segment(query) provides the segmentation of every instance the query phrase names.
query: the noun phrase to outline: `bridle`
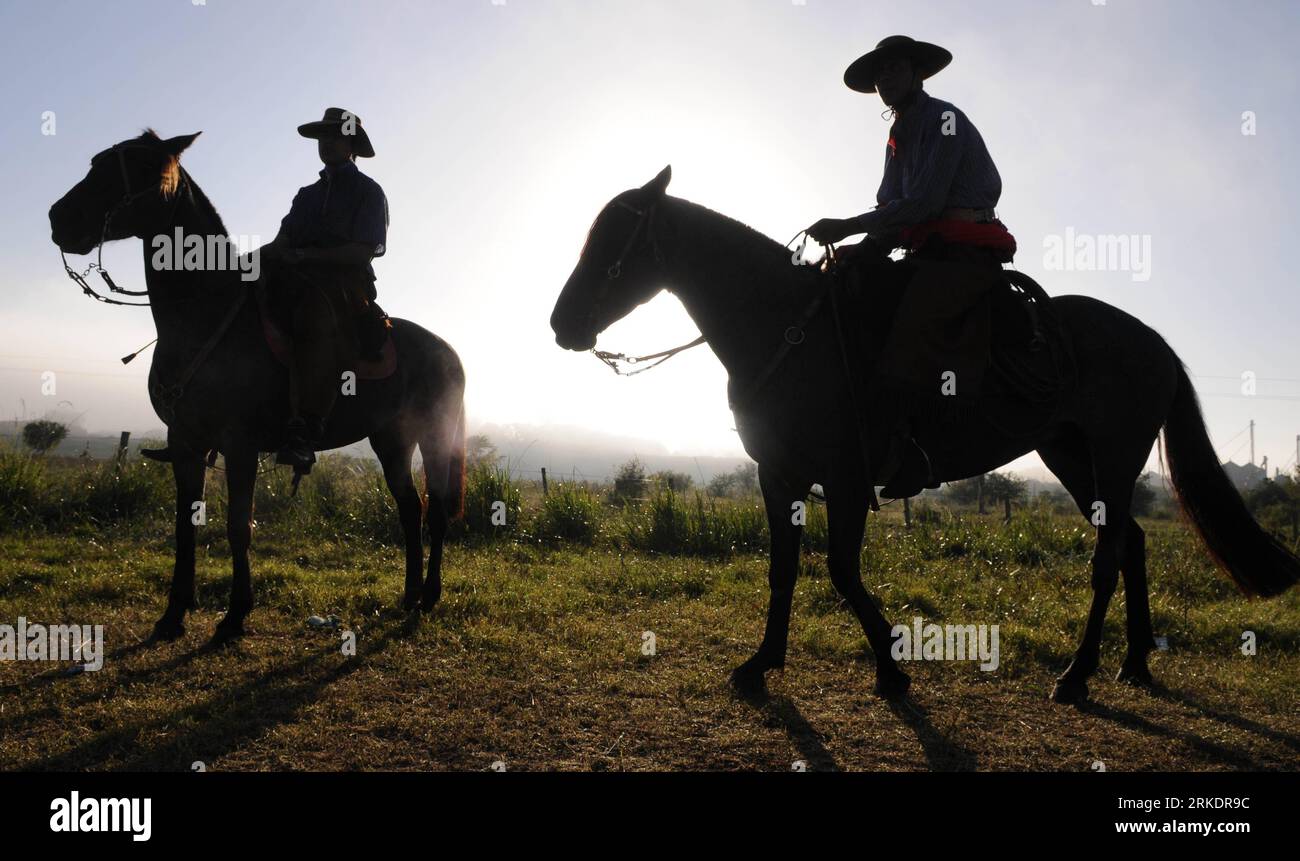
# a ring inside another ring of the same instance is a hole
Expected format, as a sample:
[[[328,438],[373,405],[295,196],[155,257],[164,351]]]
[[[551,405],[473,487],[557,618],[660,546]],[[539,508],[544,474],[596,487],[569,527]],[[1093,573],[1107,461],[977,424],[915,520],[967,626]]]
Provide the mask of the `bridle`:
[[[617,200],[612,203],[637,215],[637,222],[616,259],[606,268],[606,277],[600,286],[592,305],[592,316],[596,316],[603,301],[607,296],[615,281],[620,278],[624,262],[638,247],[638,239],[649,245],[655,260],[662,266],[666,260],[654,230],[657,201],[644,208],[639,208],[623,200]],[[705,343],[706,338],[702,335],[693,341],[664,351],[638,356],[593,349],[592,353],[618,375],[630,376],[647,371],[679,353]],[[625,370],[619,367],[620,362],[630,365],[637,365],[652,360],[657,360],[648,365],[631,370]]]
[[[96,270],[110,291],[121,295],[136,296],[148,296],[148,291],[130,291],[116,285],[102,263],[102,250],[113,216],[145,195],[162,192],[164,179],[160,176],[158,184],[133,192],[124,153],[128,149],[153,149],[147,145],[126,143],[116,145],[92,159],[92,164],[112,153],[116,154],[123,186],[123,196],[106,211],[96,252],[96,261],[79,273],[68,264],[65,253],[60,249],[65,270],[70,278],[80,286],[85,294],[101,302],[113,305],[140,307],[151,306],[151,302],[124,302],[98,293],[87,283],[85,276]],[[175,383],[163,384],[160,380],[151,383],[150,391],[164,419],[169,421],[176,404],[183,395],[190,380],[224,336],[247,299],[249,290],[242,290],[229,306],[214,331],[182,371]],[[174,222],[181,197],[190,190],[190,180],[184,168],[178,166],[179,177],[166,225],[169,229]],[[136,352],[122,358],[124,365],[135,358],[142,350],[155,343],[157,339]]]
[[[130,296],[148,296],[148,290],[136,291],[123,289],[115,283],[102,263],[102,250],[113,216],[147,194],[163,191],[163,180],[161,176],[157,185],[133,192],[126,164],[124,151],[128,149],[152,149],[144,144],[115,144],[111,149],[92,158],[92,164],[112,153],[116,154],[124,193],[113,206],[106,210],[99,241],[96,247],[96,260],[80,273],[70,266],[62,249],[60,253],[66,273],[82,290],[85,294],[102,303],[122,306],[143,307],[150,306],[150,302],[126,302],[99,294],[85,279],[92,271],[98,273],[110,292]],[[171,227],[182,193],[182,186],[188,189],[188,175],[180,168],[180,182],[173,195],[172,205],[169,212],[167,226]]]
[[[611,203],[636,214],[639,219],[615,261],[611,264],[592,304],[592,315],[596,316],[602,301],[621,274],[623,263],[637,247],[637,241],[644,227],[645,235],[643,242],[650,243],[657,262],[664,263],[664,258],[653,230],[656,202],[642,210],[621,199]],[[805,329],[819,309],[826,294],[819,292],[807,305],[797,322],[784,331],[783,340],[771,358],[733,404],[733,408],[744,405],[753,399],[784,360],[792,348],[803,343],[806,337]],[[647,371],[679,353],[705,343],[706,337],[702,335],[690,342],[667,350],[638,356],[593,349],[592,353],[618,375],[630,376]],[[826,243],[824,256],[820,260],[808,262],[801,260],[809,238],[806,231],[800,231],[786,245],[787,250],[797,240],[802,240],[791,256],[792,265],[818,266],[829,273],[836,263],[834,243]],[[625,370],[619,366],[620,361],[631,367],[648,361],[652,363],[632,370]]]

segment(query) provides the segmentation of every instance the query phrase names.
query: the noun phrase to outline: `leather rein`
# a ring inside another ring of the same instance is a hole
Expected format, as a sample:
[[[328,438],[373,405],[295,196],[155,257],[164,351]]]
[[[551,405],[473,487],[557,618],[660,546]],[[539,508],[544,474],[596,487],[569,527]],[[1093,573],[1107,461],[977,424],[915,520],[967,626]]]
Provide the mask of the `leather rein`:
[[[66,273],[90,297],[105,304],[133,307],[149,307],[151,302],[126,302],[97,293],[85,279],[93,271],[98,273],[111,293],[130,296],[147,296],[148,290],[138,291],[126,290],[115,283],[102,263],[102,250],[113,216],[148,193],[161,193],[163,181],[161,177],[157,186],[152,185],[133,193],[123,151],[130,149],[149,149],[140,144],[116,144],[109,152],[116,153],[124,190],[122,197],[106,211],[96,252],[96,261],[79,273],[70,266],[62,249],[60,253]],[[224,336],[248,297],[249,290],[243,289],[229,307],[215,330],[184,369],[175,383],[151,385],[151,392],[163,410],[171,412],[184,393],[186,385]],[[182,194],[189,190],[189,177],[183,168],[179,168],[180,178],[168,217],[167,228],[173,224]],[[142,348],[122,359],[123,364],[128,363],[146,348]],[[106,152],[95,158],[108,157]]]
[[[133,193],[123,151],[130,149],[149,149],[145,146],[137,144],[116,144],[108,152],[96,157],[105,158],[110,152],[116,154],[124,191],[122,197],[105,212],[100,238],[96,248],[96,260],[81,272],[74,270],[67,261],[65,251],[59,249],[66,274],[78,285],[87,296],[106,304],[134,307],[148,307],[151,302],[126,302],[100,294],[87,282],[86,277],[92,272],[97,272],[111,293],[129,296],[147,296],[148,290],[136,291],[123,289],[115,283],[102,263],[102,251],[113,216],[145,195],[154,192],[161,192],[163,181],[161,177],[157,186],[150,186]],[[172,205],[168,219],[168,227],[173,223],[182,193],[182,188],[178,187],[173,195]],[[180,183],[188,190],[188,175],[180,168]]]
[[[612,283],[620,278],[623,264],[637,246],[637,241],[644,231],[644,242],[650,245],[656,260],[662,264],[664,260],[661,248],[653,231],[657,202],[643,209],[636,207],[625,201],[619,200],[613,204],[634,213],[639,219],[616,259],[606,270],[606,277],[593,304],[593,312],[597,310],[601,302],[612,287]],[[639,356],[629,356],[625,353],[591,349],[592,353],[618,375],[630,376],[647,371],[679,353],[705,343],[706,338],[702,335],[692,341],[670,349]],[[630,366],[639,364],[656,359],[649,365],[631,370],[625,370],[619,366],[620,361]]]
[[[621,274],[623,263],[637,246],[637,241],[644,230],[645,236],[642,241],[650,245],[657,260],[662,264],[664,260],[657,238],[653,233],[656,203],[642,209],[620,199],[614,204],[634,213],[639,219],[617,258],[606,270],[606,278],[592,306],[595,310]],[[762,388],[781,364],[793,347],[803,343],[806,337],[805,329],[820,308],[825,296],[824,291],[819,291],[806,307],[796,323],[783,332],[783,341],[768,362],[746,389],[744,394],[732,404],[733,409],[750,401]],[[651,369],[677,354],[705,343],[706,337],[702,335],[692,341],[673,348],[645,355],[634,356],[592,348],[591,352],[618,375],[631,376]],[[791,256],[792,264],[798,266],[810,265],[823,267],[828,271],[835,263],[835,249],[833,244],[827,243],[824,257],[816,261],[804,261],[802,257],[809,237],[806,231],[800,231],[786,245],[787,251],[796,240],[802,240]],[[652,364],[626,371],[619,366],[620,361],[631,367],[648,361]]]

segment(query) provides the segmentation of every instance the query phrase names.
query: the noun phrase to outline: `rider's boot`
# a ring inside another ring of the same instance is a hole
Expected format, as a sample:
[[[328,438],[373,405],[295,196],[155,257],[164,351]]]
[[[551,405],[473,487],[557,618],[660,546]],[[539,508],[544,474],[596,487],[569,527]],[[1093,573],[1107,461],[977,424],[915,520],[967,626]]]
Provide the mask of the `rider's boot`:
[[[316,461],[315,448],[324,436],[324,422],[319,417],[309,415],[292,418],[286,427],[285,442],[276,454],[276,464],[291,465],[297,474],[309,474],[313,465]]]
[[[912,497],[924,490],[939,487],[931,459],[912,434],[909,422],[904,418],[891,436],[889,451],[879,472],[884,485],[880,495],[893,499]]]

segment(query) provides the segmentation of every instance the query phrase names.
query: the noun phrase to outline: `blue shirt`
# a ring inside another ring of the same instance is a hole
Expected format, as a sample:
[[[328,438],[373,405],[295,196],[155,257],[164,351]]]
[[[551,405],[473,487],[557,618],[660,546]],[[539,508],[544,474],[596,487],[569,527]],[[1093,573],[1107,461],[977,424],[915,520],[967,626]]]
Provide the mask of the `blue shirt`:
[[[865,232],[879,236],[893,234],[901,228],[936,219],[944,209],[952,207],[982,209],[995,207],[1002,193],[1000,176],[978,130],[962,112],[950,103],[932,97],[922,89],[913,104],[900,113],[892,126],[886,150],[884,172],[877,196],[878,207],[856,219]]]
[[[281,230],[291,247],[335,247],[350,242],[359,242],[374,246],[374,257],[384,256],[388,216],[386,197],[377,182],[361,173],[351,160],[341,164],[322,168],[319,181],[300,189],[294,198],[289,213],[282,219]],[[373,268],[368,266],[370,277],[374,278]]]

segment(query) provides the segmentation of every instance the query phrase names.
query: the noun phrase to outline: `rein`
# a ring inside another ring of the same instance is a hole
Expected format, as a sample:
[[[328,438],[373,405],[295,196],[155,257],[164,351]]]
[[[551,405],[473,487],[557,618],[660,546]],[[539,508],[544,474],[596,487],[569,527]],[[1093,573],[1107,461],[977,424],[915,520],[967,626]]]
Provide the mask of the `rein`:
[[[805,309],[796,324],[787,327],[783,334],[783,342],[769,361],[747,388],[745,393],[733,406],[745,404],[753,398],[777,369],[793,347],[803,343],[806,337],[805,329],[819,309],[825,297],[825,293],[819,293]],[[663,263],[663,256],[653,232],[653,219],[656,203],[642,210],[620,199],[615,204],[638,215],[638,221],[615,261],[606,269],[606,279],[592,307],[597,308],[614,281],[620,277],[623,263],[636,246],[636,242],[644,226],[646,234],[645,241],[651,245],[657,260]],[[629,356],[624,353],[593,349],[590,352],[619,376],[632,376],[650,370],[677,354],[705,343],[707,339],[702,335],[692,341],[673,348],[639,356]],[[791,256],[791,264],[798,266],[809,265],[818,266],[829,273],[835,264],[835,248],[833,243],[826,244],[824,255],[817,261],[806,261],[802,259],[809,237],[806,231],[799,231],[786,245],[787,250],[797,240],[802,240]],[[620,368],[620,362],[630,366],[642,364],[649,360],[651,364],[631,370]]]
[[[96,252],[96,261],[79,273],[70,266],[62,249],[60,251],[66,273],[89,296],[105,304],[133,307],[149,307],[151,302],[125,302],[97,293],[86,280],[86,276],[97,271],[111,293],[130,296],[147,296],[149,290],[135,291],[123,289],[115,283],[102,263],[102,250],[113,216],[146,194],[163,192],[163,178],[159,179],[158,185],[132,192],[124,154],[125,149],[148,149],[137,144],[117,144],[110,149],[117,155],[124,191],[122,197],[106,211]],[[150,390],[162,411],[172,413],[176,404],[185,393],[185,388],[194,375],[223,338],[247,300],[250,291],[245,287],[229,306],[216,328],[188,364],[174,383],[151,385]],[[188,193],[190,186],[189,176],[183,168],[179,168],[180,182],[175,190],[167,221],[167,228],[172,226],[183,193]],[[128,363],[149,346],[156,342],[156,337],[150,344],[123,358],[122,363]]]
[[[97,272],[111,293],[130,296],[147,296],[148,290],[136,291],[123,289],[115,283],[102,263],[102,251],[113,216],[145,195],[156,191],[162,193],[162,178],[156,187],[149,187],[133,193],[126,165],[124,153],[125,149],[146,149],[147,147],[136,144],[116,144],[109,150],[116,154],[124,190],[121,198],[106,211],[99,241],[96,247],[96,260],[80,273],[69,265],[64,252],[60,249],[61,257],[66,274],[81,288],[84,293],[97,301],[107,304],[132,307],[148,307],[151,302],[126,302],[100,294],[87,282],[86,277],[92,272]],[[173,200],[167,223],[168,228],[173,223],[182,193],[182,188],[178,187],[173,195]],[[181,169],[181,183],[188,190],[188,175]]]
[[[676,354],[700,345],[706,342],[706,338],[702,335],[690,342],[667,350],[640,356],[628,356],[623,353],[616,353],[593,349],[592,353],[617,374],[623,376],[631,376],[651,369]],[[634,370],[626,371],[617,366],[620,361],[630,365],[635,365],[653,359],[659,359],[648,366]]]
[[[742,408],[755,397],[790,352],[792,347],[802,344],[806,339],[806,328],[820,308],[829,289],[829,284],[827,290],[818,292],[806,307],[796,324],[788,327],[783,334],[783,342],[765,366],[749,385],[741,397],[730,403],[733,411],[738,407]],[[809,237],[806,231],[800,231],[785,245],[788,250],[797,238],[801,242],[791,257],[791,263],[797,266],[816,265],[829,275],[836,263],[834,243],[826,243],[824,257],[812,262],[805,262],[802,257]]]
[[[654,218],[657,202],[642,210],[625,201],[619,200],[617,205],[637,215],[638,221],[615,261],[606,269],[606,278],[593,304],[594,311],[608,292],[613,282],[621,276],[623,263],[636,247],[638,238],[644,227],[645,237],[643,241],[649,244],[657,261],[664,264],[664,257],[656,237],[653,232]],[[640,356],[629,356],[624,353],[592,349],[592,353],[619,376],[630,376],[647,371],[679,353],[705,343],[707,339],[702,335],[691,342],[666,350]],[[624,370],[618,364],[636,365],[651,360],[657,360],[646,366],[632,370]]]

